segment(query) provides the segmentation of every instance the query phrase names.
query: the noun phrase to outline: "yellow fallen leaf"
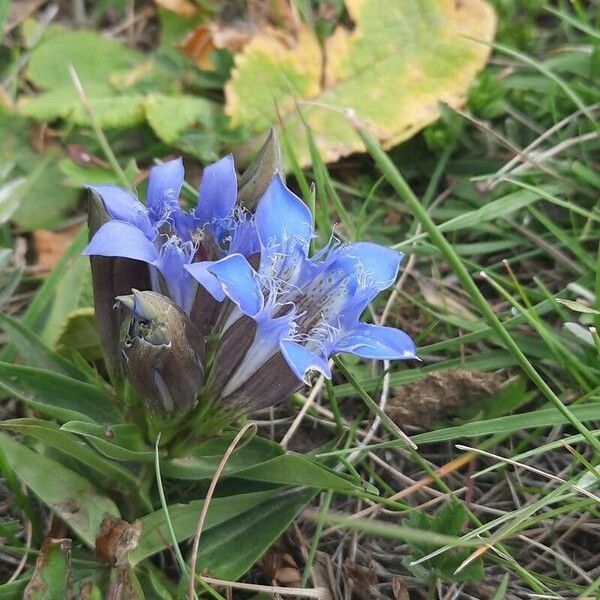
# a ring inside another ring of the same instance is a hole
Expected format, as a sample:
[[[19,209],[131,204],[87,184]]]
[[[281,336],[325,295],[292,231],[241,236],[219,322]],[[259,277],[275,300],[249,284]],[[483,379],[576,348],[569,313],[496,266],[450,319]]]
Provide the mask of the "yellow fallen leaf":
[[[340,26],[326,42],[325,59],[313,33],[304,26],[299,29],[296,45],[290,46],[264,33],[259,34],[237,55],[232,76],[225,89],[226,111],[234,125],[245,125],[260,139],[266,129],[277,122],[275,105],[302,164],[309,163],[303,123],[296,109],[299,105],[303,117],[310,127],[324,159],[329,162],[364,149],[347,118],[349,113],[377,137],[385,147],[390,147],[408,138],[438,118],[440,101],[456,108],[464,104],[468,88],[475,75],[485,64],[489,55],[490,47],[469,37],[489,43],[494,37],[496,20],[492,7],[483,0],[346,0],[347,10],[355,25],[352,31]]]

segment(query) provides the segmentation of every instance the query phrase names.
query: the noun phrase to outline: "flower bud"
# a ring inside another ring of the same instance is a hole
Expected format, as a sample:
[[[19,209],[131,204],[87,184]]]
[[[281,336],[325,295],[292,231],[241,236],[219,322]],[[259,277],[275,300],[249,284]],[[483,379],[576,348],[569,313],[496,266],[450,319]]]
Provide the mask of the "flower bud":
[[[120,358],[119,335],[121,324],[121,317],[119,313],[113,310],[114,300],[117,295],[130,293],[133,288],[145,290],[150,288],[150,279],[147,265],[139,261],[120,257],[90,256],[94,298],[95,314],[108,370],[113,380],[120,380],[122,376],[122,367]],[[109,216],[101,199],[96,193],[90,190],[89,195],[88,225],[90,240],[103,224],[110,220]]]
[[[274,129],[271,129],[267,138],[254,161],[244,172],[239,178],[238,202],[249,210],[254,211],[259,200],[263,196],[272,180],[275,175],[282,173],[281,155],[278,138]]]
[[[202,336],[185,313],[169,298],[158,293],[133,289],[131,295],[117,297],[115,307],[122,310],[123,318],[120,337],[120,346],[127,374],[139,393],[149,405],[153,412],[164,415],[171,415],[184,412],[193,406],[204,380],[204,373],[202,363],[204,352],[204,342]]]

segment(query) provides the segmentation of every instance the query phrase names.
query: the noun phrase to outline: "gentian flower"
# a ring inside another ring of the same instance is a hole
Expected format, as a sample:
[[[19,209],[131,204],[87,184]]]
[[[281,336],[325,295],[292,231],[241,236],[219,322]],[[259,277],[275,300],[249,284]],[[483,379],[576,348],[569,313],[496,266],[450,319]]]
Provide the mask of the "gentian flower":
[[[184,268],[201,283],[204,279],[206,270],[216,278],[222,291],[233,303],[222,323],[221,340],[206,387],[208,396],[220,398],[219,402],[233,411],[255,409],[271,405],[302,386],[307,372],[315,369],[330,379],[329,356],[339,352],[350,353],[368,359],[416,359],[415,344],[407,334],[395,328],[367,324],[358,320],[366,307],[378,294],[394,282],[403,256],[398,252],[373,243],[331,244],[310,258],[309,246],[314,234],[312,216],[306,205],[286,187],[277,175],[258,204],[255,221],[260,248],[260,261],[257,269],[242,253],[233,253],[206,267],[191,263]]]
[[[153,413],[170,414],[192,411],[188,424],[191,432],[198,424],[225,423],[239,414],[276,404],[303,385],[308,372],[315,370],[331,378],[328,358],[339,351],[370,359],[416,359],[415,345],[408,335],[396,328],[365,324],[359,319],[369,303],[396,278],[403,254],[373,243],[331,243],[311,257],[308,250],[314,234],[312,216],[306,205],[286,187],[279,174],[277,152],[270,148],[241,179],[243,193],[238,193],[238,181],[231,156],[204,169],[197,206],[187,213],[178,203],[183,180],[183,165],[179,159],[151,169],[146,206],[126,190],[113,186],[90,186],[103,202],[91,204],[90,219],[92,238],[85,252],[92,257],[96,310],[105,320],[107,300],[116,305],[110,327],[119,326],[117,353],[121,370],[126,373]],[[247,206],[256,207],[255,215],[238,205],[239,196],[246,196]],[[127,283],[127,274],[134,274],[143,287]],[[91,219],[94,209],[104,217]]]
[[[83,253],[92,256],[119,257],[148,263],[152,289],[168,296],[190,316],[198,290],[197,280],[219,302],[225,298],[214,277],[206,268],[232,251],[250,257],[260,249],[250,213],[237,206],[237,177],[232,156],[228,156],[205,168],[202,178],[197,206],[187,213],[179,206],[179,197],[184,178],[184,168],[180,158],[152,168],[150,172],[146,206],[125,189],[112,185],[88,186],[91,190],[100,196],[110,219],[100,227]],[[183,267],[193,263],[200,265],[194,280]]]

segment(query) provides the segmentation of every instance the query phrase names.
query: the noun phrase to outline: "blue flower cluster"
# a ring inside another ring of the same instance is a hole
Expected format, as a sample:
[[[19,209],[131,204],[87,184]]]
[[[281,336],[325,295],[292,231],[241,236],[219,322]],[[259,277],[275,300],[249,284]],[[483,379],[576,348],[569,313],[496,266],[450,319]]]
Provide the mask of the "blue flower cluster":
[[[148,263],[152,290],[169,297],[189,318],[213,350],[200,398],[207,396],[238,412],[272,405],[300,387],[309,371],[315,370],[331,378],[328,360],[334,353],[350,353],[368,359],[415,359],[415,345],[408,335],[398,329],[361,322],[360,317],[369,303],[396,280],[402,254],[374,243],[362,242],[347,244],[333,242],[310,257],[309,248],[314,235],[312,214],[302,200],[289,190],[277,174],[252,213],[237,203],[237,177],[231,155],[204,169],[197,206],[187,213],[180,207],[179,198],[184,176],[182,160],[175,160],[153,168],[150,173],[146,206],[126,190],[113,186],[91,186],[101,198],[110,219],[98,229],[85,251],[87,255],[124,258]]]

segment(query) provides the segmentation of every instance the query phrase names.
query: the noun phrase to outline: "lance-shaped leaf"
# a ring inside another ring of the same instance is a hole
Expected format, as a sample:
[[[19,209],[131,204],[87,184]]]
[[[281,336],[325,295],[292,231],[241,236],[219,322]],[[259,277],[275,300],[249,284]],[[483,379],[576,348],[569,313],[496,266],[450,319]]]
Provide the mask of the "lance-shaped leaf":
[[[71,540],[67,538],[46,538],[41,548],[40,553],[37,559],[34,573],[23,594],[23,600],[46,600],[56,598],[70,598],[72,593]]]
[[[31,489],[48,507],[56,512],[79,536],[88,546],[93,547],[102,521],[107,514],[120,517],[119,510],[112,500],[99,494],[86,479],[57,462],[35,452],[4,433],[0,433],[0,449],[21,481]]]

